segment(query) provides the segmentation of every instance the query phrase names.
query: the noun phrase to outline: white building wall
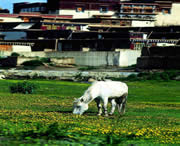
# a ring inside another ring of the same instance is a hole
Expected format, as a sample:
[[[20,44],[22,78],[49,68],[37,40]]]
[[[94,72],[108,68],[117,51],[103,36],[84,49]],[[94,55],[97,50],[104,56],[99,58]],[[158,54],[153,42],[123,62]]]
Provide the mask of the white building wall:
[[[153,21],[140,21],[134,20],[136,21],[132,21],[132,27],[154,27],[155,26],[155,22]]]
[[[59,10],[58,14],[61,15],[73,15],[73,18],[89,18],[93,16],[94,15],[114,15],[114,12],[113,11],[109,11],[106,13],[100,13],[100,11],[96,10],[98,11],[91,11],[93,10],[90,11],[86,10],[83,12],[76,12],[76,10],[69,10],[65,9],[67,10]]]
[[[22,22],[24,21],[20,18],[12,18],[4,17],[0,17],[0,20],[3,22]]]
[[[31,46],[27,46],[17,45],[13,45],[12,47],[12,51],[15,52],[31,52]]]
[[[180,3],[173,3],[172,5],[171,14],[165,14],[165,15],[161,13],[158,15],[157,14],[156,20],[156,24],[154,25],[158,26],[162,26],[175,25],[180,25],[180,14],[179,16],[180,12]]]
[[[141,56],[141,50],[129,50],[125,49],[120,51],[119,64],[120,67],[125,67],[133,65],[137,63],[137,58]]]

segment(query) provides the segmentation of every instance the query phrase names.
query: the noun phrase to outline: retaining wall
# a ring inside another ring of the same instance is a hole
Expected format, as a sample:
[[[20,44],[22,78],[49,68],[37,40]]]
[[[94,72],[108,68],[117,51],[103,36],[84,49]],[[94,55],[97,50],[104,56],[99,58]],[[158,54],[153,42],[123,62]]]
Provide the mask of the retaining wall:
[[[81,65],[94,66],[108,66],[108,65],[125,67],[126,66],[130,66],[137,63],[137,58],[140,57],[141,53],[141,51],[139,50],[133,50],[125,49],[121,49],[121,50],[117,52],[113,52],[107,51],[108,52],[103,51],[101,52],[97,51],[89,52],[69,51],[53,52],[19,52],[20,55],[27,57],[45,57],[52,58],[73,57],[75,61],[76,66],[77,65]],[[4,52],[4,55],[10,55],[10,52]]]

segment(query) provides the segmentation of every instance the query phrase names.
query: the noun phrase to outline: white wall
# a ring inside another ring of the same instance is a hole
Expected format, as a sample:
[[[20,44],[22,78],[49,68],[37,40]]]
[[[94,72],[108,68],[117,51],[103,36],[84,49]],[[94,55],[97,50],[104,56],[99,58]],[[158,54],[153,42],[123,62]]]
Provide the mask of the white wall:
[[[173,3],[172,5],[171,14],[167,14],[165,15],[161,13],[158,15],[157,14],[156,20],[156,24],[154,25],[158,26],[162,26],[175,25],[180,25],[180,14],[179,16],[180,12],[180,3]]]
[[[15,52],[31,52],[31,46],[27,46],[17,45],[13,45],[12,47],[12,51]]]
[[[155,23],[154,21],[140,21],[134,20],[136,21],[132,21],[132,27],[154,27]]]
[[[89,18],[93,16],[94,15],[112,15],[115,13],[113,11],[109,11],[106,13],[100,13],[100,11],[99,10],[95,11],[90,10],[92,11],[85,10],[84,12],[76,12],[76,10],[59,10],[58,14],[61,15],[73,15],[73,18]]]
[[[120,51],[119,66],[124,67],[133,65],[137,63],[137,58],[141,56],[141,50],[124,50],[126,49]]]
[[[22,22],[24,21],[20,18],[12,18],[4,17],[0,17],[0,21],[1,20],[4,22]]]

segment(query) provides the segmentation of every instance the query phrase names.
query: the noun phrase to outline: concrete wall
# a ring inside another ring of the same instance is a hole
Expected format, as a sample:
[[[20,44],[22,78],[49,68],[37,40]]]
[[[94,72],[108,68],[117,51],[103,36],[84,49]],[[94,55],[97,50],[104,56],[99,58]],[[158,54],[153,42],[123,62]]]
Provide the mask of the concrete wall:
[[[29,57],[49,57],[47,58],[55,57],[59,58],[66,57],[73,57],[75,60],[75,64],[79,65],[96,66],[105,66],[110,65],[119,66],[123,67],[128,66],[135,64],[137,59],[141,54],[141,50],[136,50],[122,49],[118,52],[99,52],[95,51],[91,52],[84,52],[74,51],[54,52],[19,52],[21,55]],[[5,55],[9,52],[7,52],[3,55]]]
[[[64,65],[74,65],[75,63],[74,58],[52,58],[50,59],[51,63],[52,63],[57,66]],[[36,57],[17,57],[17,65],[20,65],[27,61],[38,60],[40,59]]]
[[[129,66],[133,65],[137,63],[137,58],[141,56],[141,50],[127,50],[129,51],[125,50],[121,50],[120,54],[119,63],[120,63],[119,66]]]

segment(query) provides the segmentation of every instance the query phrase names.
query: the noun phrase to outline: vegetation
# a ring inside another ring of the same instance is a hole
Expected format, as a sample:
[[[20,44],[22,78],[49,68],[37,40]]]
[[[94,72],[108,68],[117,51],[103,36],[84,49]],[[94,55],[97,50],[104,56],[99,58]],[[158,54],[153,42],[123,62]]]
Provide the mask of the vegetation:
[[[125,77],[119,78],[108,78],[112,80],[128,81],[142,81],[151,80],[162,81],[166,81],[175,80],[176,77],[180,76],[180,71],[178,70],[166,70],[168,71],[158,72],[144,72],[137,74],[132,74],[127,77],[123,78]]]
[[[23,62],[23,64],[21,65],[28,66],[39,66],[43,65],[43,62],[40,60],[30,60],[32,61],[27,61]]]
[[[124,116],[120,116],[116,110],[115,115],[107,117],[100,116],[96,116],[97,110],[95,102],[93,102],[89,105],[89,109],[83,116],[72,115],[72,105],[74,98],[80,97],[90,84],[58,81],[33,80],[28,81],[35,84],[39,87],[34,94],[11,94],[9,91],[9,86],[25,81],[13,80],[4,80],[0,82],[0,94],[0,145],[6,144],[10,145],[29,144],[43,145],[47,144],[52,145],[77,145],[81,144],[92,145],[90,144],[97,145],[104,144],[102,145],[133,144],[166,144],[170,145],[175,144],[180,144],[180,113],[180,100],[180,82],[172,81],[139,81],[127,82],[129,89],[129,93],[127,107],[127,111]]]
[[[34,92],[37,87],[34,83],[25,81],[23,82],[19,82],[15,84],[13,84],[8,88],[10,88],[10,92],[13,93],[17,93],[30,94],[34,93]]]
[[[91,66],[83,66],[85,67],[81,67],[77,70],[84,71],[88,71],[92,70],[97,69],[97,67]]]
[[[16,57],[20,56],[20,54],[15,52],[14,52],[10,54],[12,55],[10,56]]]

